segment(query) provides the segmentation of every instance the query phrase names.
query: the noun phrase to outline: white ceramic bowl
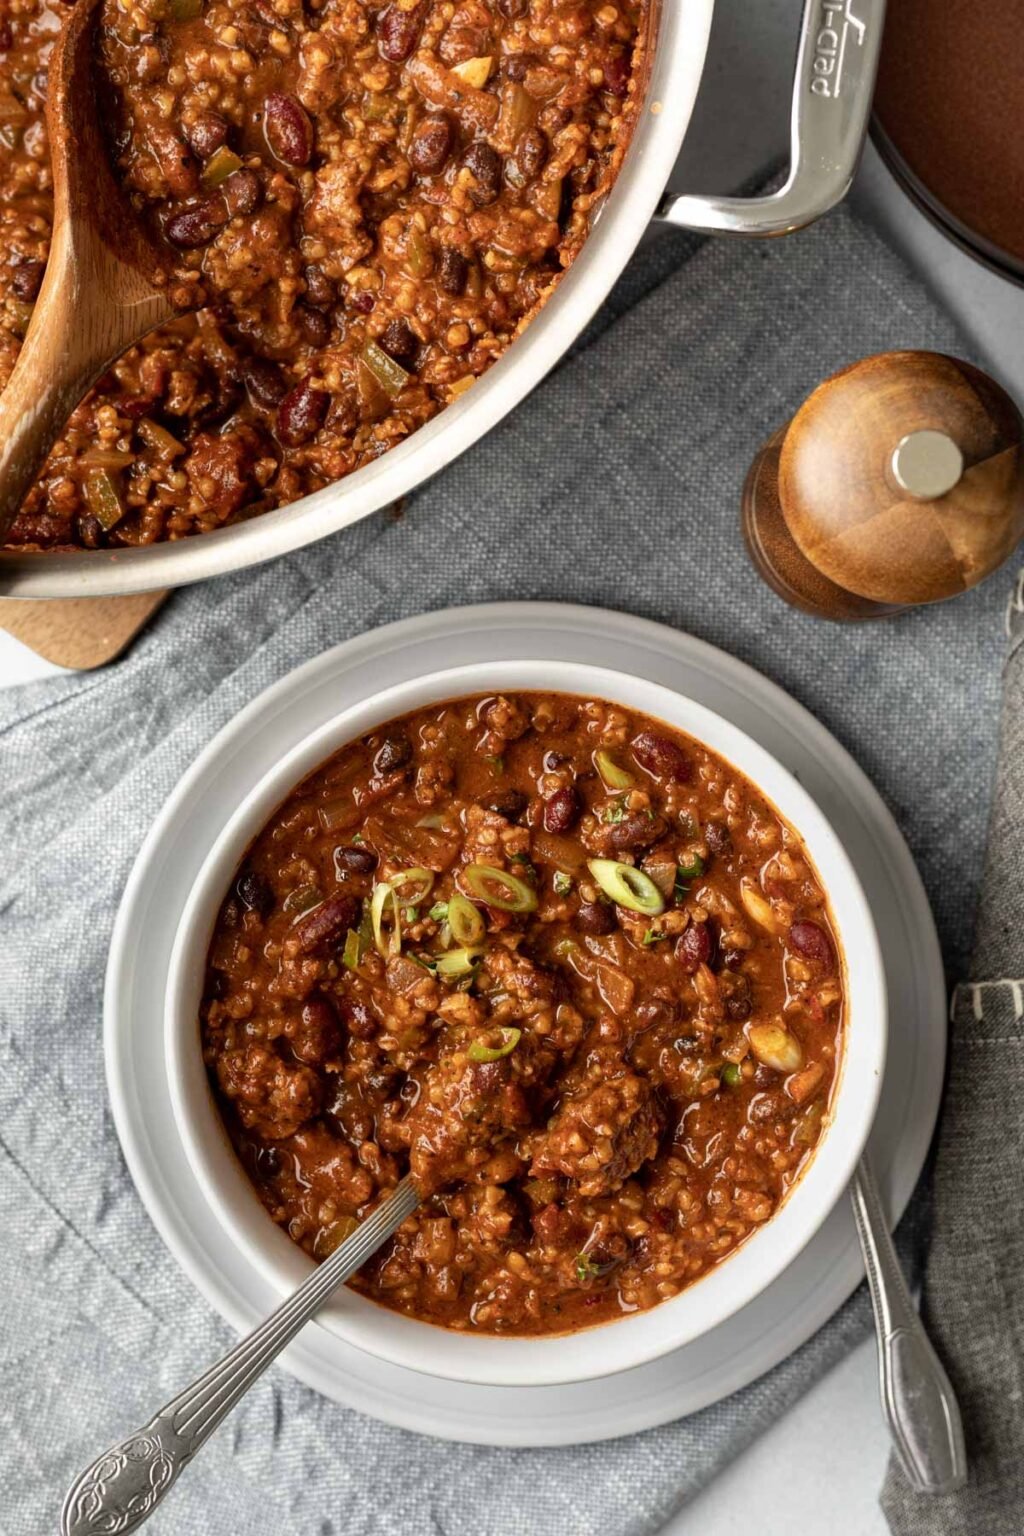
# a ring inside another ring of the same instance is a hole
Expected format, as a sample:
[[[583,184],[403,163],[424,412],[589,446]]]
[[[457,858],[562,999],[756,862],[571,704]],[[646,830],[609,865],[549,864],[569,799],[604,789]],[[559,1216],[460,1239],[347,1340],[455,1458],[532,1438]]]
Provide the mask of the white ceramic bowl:
[[[462,666],[393,687],[345,711],[289,752],[242,802],[210,850],[182,915],[170,961],[165,1014],[165,1044],[174,1112],[190,1163],[223,1227],[224,1239],[239,1248],[282,1297],[306,1277],[313,1263],[270,1218],[236,1158],[213,1101],[200,1049],[198,1020],[208,943],[224,893],[247,847],[293,786],[337,749],[396,715],[459,695],[526,689],[555,691],[611,700],[668,722],[706,744],[750,779],[800,834],[825,888],[846,962],[846,1045],[825,1135],[809,1165],[778,1213],[726,1260],[676,1297],[656,1307],[577,1334],[531,1339],[459,1334],[403,1317],[343,1287],[314,1323],[378,1357],[415,1370],[463,1382],[507,1386],[545,1385],[596,1378],[637,1366],[687,1343],[728,1318],[777,1278],[809,1241],[843,1193],[868,1136],[880,1090],[886,1045],[885,988],[878,942],[866,899],[844,850],[821,812],[789,772],[751,739],[714,713],[658,684],[617,672],[573,663],[524,661]]]

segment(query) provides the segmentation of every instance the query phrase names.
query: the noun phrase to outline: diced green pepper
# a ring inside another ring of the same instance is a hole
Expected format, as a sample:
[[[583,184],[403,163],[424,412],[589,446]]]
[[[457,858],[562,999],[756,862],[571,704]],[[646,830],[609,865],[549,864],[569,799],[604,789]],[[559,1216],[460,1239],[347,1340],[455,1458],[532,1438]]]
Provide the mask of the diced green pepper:
[[[212,189],[220,185],[230,176],[242,168],[242,159],[226,145],[221,145],[211,155],[202,172],[201,179],[203,186],[208,189]]]
[[[109,531],[125,516],[126,508],[121,495],[110,473],[104,469],[94,469],[86,477],[83,488],[83,493],[90,512],[97,520],[104,531]]]
[[[366,342],[360,354],[361,359],[383,392],[391,399],[395,399],[408,382],[410,374],[375,342],[371,340]]]

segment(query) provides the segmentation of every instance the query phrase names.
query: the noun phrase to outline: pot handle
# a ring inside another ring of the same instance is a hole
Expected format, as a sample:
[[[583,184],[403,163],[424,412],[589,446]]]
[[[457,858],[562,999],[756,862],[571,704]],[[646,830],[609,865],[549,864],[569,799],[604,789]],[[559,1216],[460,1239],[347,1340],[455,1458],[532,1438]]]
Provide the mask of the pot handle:
[[[784,185],[769,195],[754,198],[720,197],[667,193],[655,216],[662,221],[700,233],[758,237],[786,235],[811,223],[841,201],[850,187],[862,148],[870,112],[885,15],[885,0],[804,0],[792,100],[790,168]]]

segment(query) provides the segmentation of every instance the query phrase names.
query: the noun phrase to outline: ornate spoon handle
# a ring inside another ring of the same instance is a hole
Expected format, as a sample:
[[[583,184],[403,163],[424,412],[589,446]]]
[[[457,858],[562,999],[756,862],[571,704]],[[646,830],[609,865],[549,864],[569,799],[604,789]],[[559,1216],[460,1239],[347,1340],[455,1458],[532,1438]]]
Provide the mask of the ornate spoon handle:
[[[910,1482],[921,1492],[939,1494],[949,1492],[963,1485],[967,1475],[966,1451],[960,1413],[953,1388],[910,1299],[885,1219],[874,1177],[865,1160],[861,1160],[849,1190],[862,1248],[876,1323],[882,1404],[899,1457]]]
[[[63,1503],[61,1536],[118,1536],[136,1530],[152,1513],[187,1464],[257,1378],[341,1283],[355,1273],[399,1227],[419,1202],[416,1189],[407,1177],[394,1191],[282,1305],[197,1380],[164,1406],[148,1424],[99,1456],[76,1480]]]

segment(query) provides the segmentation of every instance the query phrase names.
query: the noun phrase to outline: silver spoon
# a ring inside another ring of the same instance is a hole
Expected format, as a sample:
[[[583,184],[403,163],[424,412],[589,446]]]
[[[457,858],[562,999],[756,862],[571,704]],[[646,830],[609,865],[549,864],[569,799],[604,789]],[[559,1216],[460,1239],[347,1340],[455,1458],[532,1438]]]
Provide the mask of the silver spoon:
[[[866,1160],[861,1159],[851,1184],[850,1194],[862,1250],[876,1324],[882,1406],[903,1468],[912,1485],[923,1493],[944,1494],[963,1486],[967,1476],[967,1461],[961,1416],[953,1388],[911,1301],[884,1215],[875,1178]]]
[[[192,1384],[163,1407],[148,1424],[102,1454],[77,1478],[66,1498],[61,1516],[61,1536],[96,1536],[116,1530],[122,1536],[136,1530],[151,1515],[185,1467],[243,1395],[338,1286],[356,1272],[398,1228],[418,1205],[418,1193],[407,1176],[386,1200],[326,1259],[278,1309]]]

